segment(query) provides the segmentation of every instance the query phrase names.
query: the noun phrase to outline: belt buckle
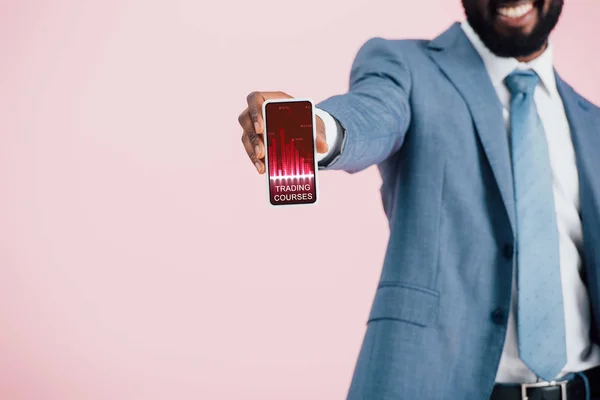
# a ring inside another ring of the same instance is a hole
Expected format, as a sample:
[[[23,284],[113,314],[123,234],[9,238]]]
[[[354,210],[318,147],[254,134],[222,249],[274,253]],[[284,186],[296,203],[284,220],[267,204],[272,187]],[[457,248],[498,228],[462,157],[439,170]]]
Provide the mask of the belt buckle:
[[[528,400],[529,398],[527,393],[528,389],[532,388],[549,387],[560,386],[561,390],[561,400],[567,400],[567,389],[568,379],[563,381],[556,381],[546,382],[546,381],[529,384],[521,384],[521,396],[522,400]]]

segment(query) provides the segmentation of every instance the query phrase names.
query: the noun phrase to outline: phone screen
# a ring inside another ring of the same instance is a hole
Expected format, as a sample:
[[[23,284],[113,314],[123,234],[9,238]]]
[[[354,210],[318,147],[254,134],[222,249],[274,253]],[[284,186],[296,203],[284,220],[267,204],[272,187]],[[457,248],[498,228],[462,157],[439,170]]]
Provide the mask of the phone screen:
[[[292,101],[288,102],[276,102],[265,104],[266,141],[270,202],[274,205],[309,204],[315,203],[317,199],[315,164],[315,150],[313,131],[313,113],[311,101]]]

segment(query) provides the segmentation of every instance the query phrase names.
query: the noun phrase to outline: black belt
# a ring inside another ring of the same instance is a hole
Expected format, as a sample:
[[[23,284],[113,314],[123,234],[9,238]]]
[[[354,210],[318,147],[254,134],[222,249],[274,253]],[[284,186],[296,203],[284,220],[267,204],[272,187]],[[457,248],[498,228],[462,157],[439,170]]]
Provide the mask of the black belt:
[[[544,382],[529,384],[496,384],[489,400],[586,400],[586,382],[590,390],[590,397],[593,398],[600,395],[600,366],[590,370],[583,372],[587,379],[585,379],[578,375],[569,380],[550,382]]]

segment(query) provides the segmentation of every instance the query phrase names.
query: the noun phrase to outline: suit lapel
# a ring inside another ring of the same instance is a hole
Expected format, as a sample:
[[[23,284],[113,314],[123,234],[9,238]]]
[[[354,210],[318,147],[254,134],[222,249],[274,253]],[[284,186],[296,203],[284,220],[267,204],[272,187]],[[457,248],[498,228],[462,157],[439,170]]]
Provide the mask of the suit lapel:
[[[565,111],[568,119],[576,155],[579,178],[580,196],[580,213],[582,221],[584,242],[584,256],[590,293],[596,304],[600,301],[600,270],[600,262],[598,249],[600,245],[600,180],[597,176],[600,172],[600,158],[598,154],[600,147],[600,117],[592,112],[593,106],[581,97],[556,74],[557,87],[564,105]]]
[[[448,30],[429,44],[429,52],[430,56],[463,97],[470,111],[481,143],[496,180],[513,232],[515,232],[515,215],[512,172],[508,142],[505,124],[502,114],[502,106],[482,60],[471,44],[457,22]]]

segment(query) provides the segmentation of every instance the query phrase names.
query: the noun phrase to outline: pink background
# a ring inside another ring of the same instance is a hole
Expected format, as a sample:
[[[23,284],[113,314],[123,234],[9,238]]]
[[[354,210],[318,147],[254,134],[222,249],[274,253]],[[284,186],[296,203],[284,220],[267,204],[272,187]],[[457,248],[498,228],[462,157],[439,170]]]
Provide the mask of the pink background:
[[[237,116],[244,107],[246,93],[255,90],[280,90],[317,101],[346,90],[350,64],[359,46],[370,37],[433,37],[463,15],[459,1],[303,0],[303,8],[287,15],[288,3],[277,0],[240,1],[168,0],[1,0],[0,15],[0,398],[9,400],[230,399],[272,400],[341,399],[346,394],[379,274],[388,232],[378,195],[380,180],[374,168],[353,176],[338,172],[321,174],[321,204],[312,208],[271,209],[267,204],[265,180],[256,174],[241,145]],[[600,103],[600,60],[598,54],[600,1],[569,1],[554,39],[557,65],[563,76],[591,100]],[[265,38],[275,39],[278,46],[268,49],[260,46]],[[302,250],[304,257],[286,256],[291,247]],[[266,53],[276,62],[265,64]]]

